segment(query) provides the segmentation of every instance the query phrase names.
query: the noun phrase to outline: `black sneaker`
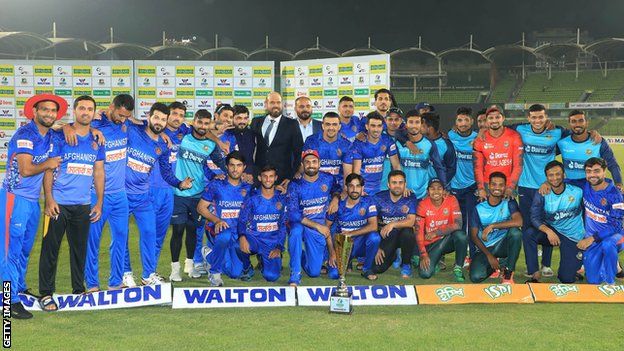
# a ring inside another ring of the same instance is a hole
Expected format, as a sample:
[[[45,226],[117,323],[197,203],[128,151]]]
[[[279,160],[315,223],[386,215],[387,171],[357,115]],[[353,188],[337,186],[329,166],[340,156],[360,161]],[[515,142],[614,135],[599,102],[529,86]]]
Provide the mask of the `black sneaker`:
[[[618,269],[620,269],[620,271],[616,273],[616,277],[619,278],[624,278],[624,268],[623,270],[619,262],[617,264]]]
[[[11,318],[18,319],[29,319],[33,317],[33,314],[26,310],[22,304],[21,302],[19,302],[11,304]]]
[[[584,276],[582,274],[578,273],[577,274],[576,272],[575,277],[577,281],[582,281],[584,280]]]
[[[531,278],[527,280],[526,279],[525,283],[539,283],[539,280],[535,278]]]

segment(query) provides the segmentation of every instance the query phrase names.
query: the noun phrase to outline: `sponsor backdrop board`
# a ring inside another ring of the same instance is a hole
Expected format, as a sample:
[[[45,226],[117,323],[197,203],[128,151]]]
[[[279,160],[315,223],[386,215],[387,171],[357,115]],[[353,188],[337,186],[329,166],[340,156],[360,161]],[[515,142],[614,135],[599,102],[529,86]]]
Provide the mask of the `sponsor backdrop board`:
[[[7,159],[7,145],[16,129],[28,122],[23,113],[23,108],[27,99],[35,94],[50,93],[64,97],[71,106],[74,98],[83,95],[90,95],[94,97],[99,108],[106,108],[114,96],[122,93],[133,94],[133,84],[132,79],[133,61],[93,61],[39,60],[0,60],[0,179],[4,178]],[[64,121],[72,121],[72,111],[70,107]]]
[[[530,283],[529,285],[536,302],[585,302],[620,303],[624,303],[624,285],[614,285],[566,284],[540,284]]]
[[[255,114],[264,114],[264,102],[266,95],[272,91],[274,86],[274,62],[270,61],[135,61],[134,72],[136,89],[137,111],[136,117],[144,119],[152,104],[157,101],[168,103],[176,100],[185,103],[187,107],[187,118],[192,118],[197,109],[206,109],[212,113],[219,103],[238,104],[247,106]]]
[[[362,116],[373,110],[374,92],[381,88],[389,88],[390,59],[388,54],[379,55],[357,56],[351,57],[311,60],[285,61],[280,63],[281,79],[281,91],[284,98],[286,115],[294,117],[294,100],[300,96],[308,96],[312,101],[314,118],[320,119],[325,112],[337,111],[339,99],[343,96],[349,96],[353,98],[355,103],[355,114]]]
[[[450,284],[446,285],[415,285],[418,298],[420,304],[457,304],[480,303],[533,303],[534,301],[531,292],[526,284]]]

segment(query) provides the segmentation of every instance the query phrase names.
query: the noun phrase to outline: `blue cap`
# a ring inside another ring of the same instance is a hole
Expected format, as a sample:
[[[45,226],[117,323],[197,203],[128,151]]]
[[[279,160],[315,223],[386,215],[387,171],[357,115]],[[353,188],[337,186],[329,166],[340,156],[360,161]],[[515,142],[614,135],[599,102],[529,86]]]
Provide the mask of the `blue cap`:
[[[419,102],[415,107],[416,111],[417,110],[424,108],[429,108],[429,109],[431,112],[435,111],[435,107],[427,102]]]
[[[432,184],[437,182],[438,184],[439,182],[442,187],[443,185],[443,184],[441,180],[442,179],[436,178],[432,178],[428,183],[428,187],[431,187]]]

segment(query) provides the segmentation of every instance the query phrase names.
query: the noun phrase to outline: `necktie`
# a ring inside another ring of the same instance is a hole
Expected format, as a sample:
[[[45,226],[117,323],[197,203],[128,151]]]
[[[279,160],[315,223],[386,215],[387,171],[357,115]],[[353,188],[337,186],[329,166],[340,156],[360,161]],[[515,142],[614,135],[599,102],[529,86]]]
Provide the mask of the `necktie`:
[[[275,121],[274,119],[270,119],[270,124],[266,130],[264,134],[264,140],[267,145],[270,145],[270,141],[269,137],[273,127]]]

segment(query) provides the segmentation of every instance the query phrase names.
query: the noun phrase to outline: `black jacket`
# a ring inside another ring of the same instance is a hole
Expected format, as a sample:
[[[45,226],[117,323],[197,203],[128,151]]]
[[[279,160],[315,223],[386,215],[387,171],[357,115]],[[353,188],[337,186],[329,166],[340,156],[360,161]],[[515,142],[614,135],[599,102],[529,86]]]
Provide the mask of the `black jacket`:
[[[268,163],[270,163],[278,169],[278,183],[285,179],[291,179],[298,168],[301,160],[301,155],[303,144],[302,136],[297,121],[282,115],[279,123],[277,127],[276,133],[271,145],[267,145],[264,140],[262,133],[262,126],[267,116],[259,117],[254,118],[251,123],[251,129],[254,133],[256,138],[256,149],[255,160],[256,172],[259,172],[262,167]]]

